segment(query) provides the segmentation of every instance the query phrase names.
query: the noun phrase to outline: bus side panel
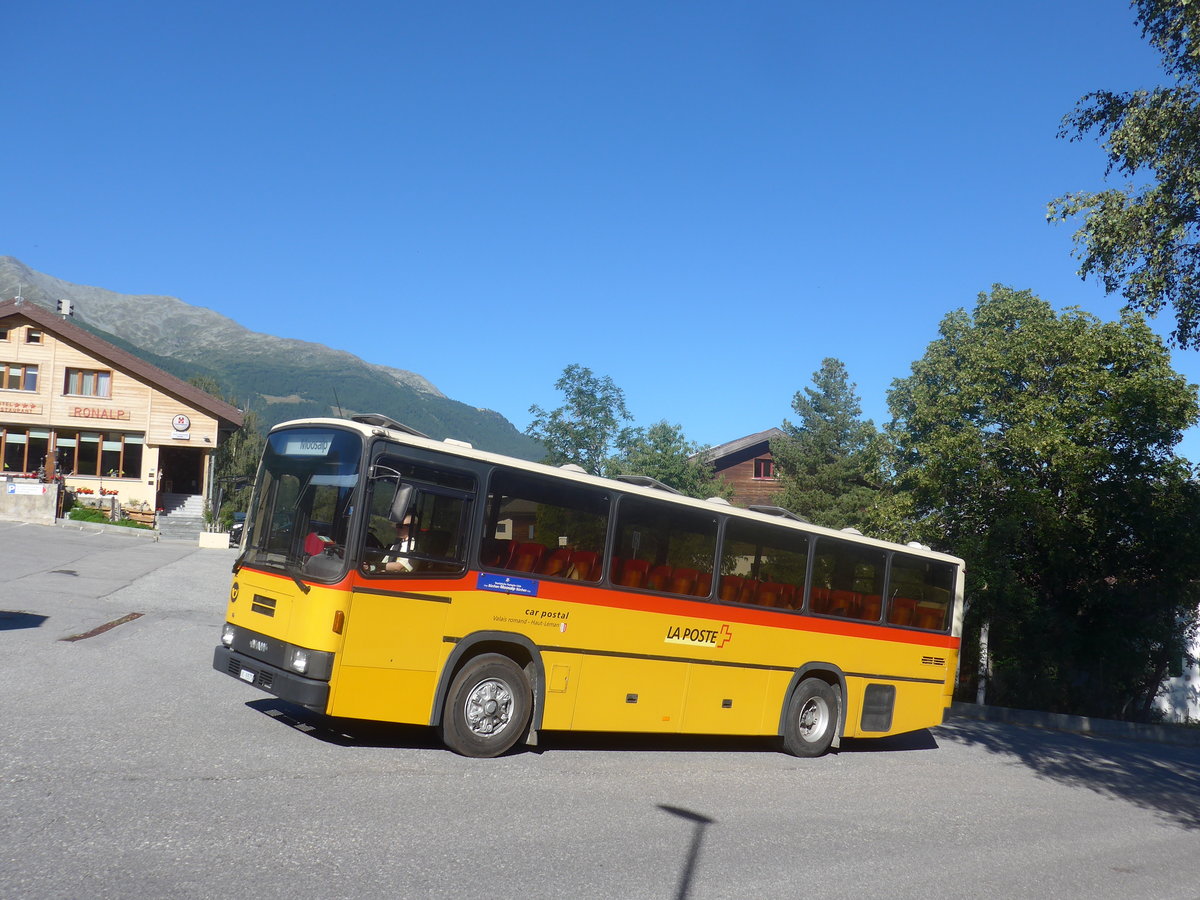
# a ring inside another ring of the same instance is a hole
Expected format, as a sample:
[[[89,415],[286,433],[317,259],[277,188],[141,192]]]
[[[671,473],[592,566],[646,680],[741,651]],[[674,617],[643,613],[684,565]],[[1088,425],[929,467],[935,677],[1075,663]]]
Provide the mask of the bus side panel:
[[[582,658],[577,654],[561,652],[543,652],[542,657],[545,673],[545,696],[541,727],[548,730],[570,730],[573,712],[577,701],[577,692]]]
[[[706,734],[761,734],[765,704],[772,672],[759,670],[692,664],[682,730],[689,733]],[[778,714],[776,710],[768,733],[774,733]]]
[[[847,711],[844,735],[852,737],[877,737],[914,731],[941,724],[946,690],[945,678],[949,677],[952,691],[953,656],[943,648],[930,648],[915,644],[901,644],[881,649],[875,660],[887,660],[887,665],[878,667],[875,673],[860,671],[847,674]],[[895,690],[890,725],[886,731],[875,730],[877,723],[869,730],[862,727],[865,693],[870,685],[888,686]],[[934,660],[945,660],[942,665],[935,664]]]
[[[445,647],[442,640],[450,604],[395,596],[356,592],[352,596],[344,646],[331,686],[330,715],[420,724],[428,724],[436,686],[436,677]]]
[[[340,666],[333,682],[328,712],[334,716],[421,725],[428,725],[437,679],[433,672]]]
[[[892,726],[887,733],[892,734],[911,732],[941,724],[941,701],[943,686],[939,684],[919,683],[898,683],[895,706],[893,713]],[[860,696],[868,683],[887,683],[863,681],[859,689]],[[860,731],[857,732],[863,736],[879,736],[878,733]],[[854,726],[858,728],[860,722],[856,721]]]
[[[675,732],[680,730],[684,698],[687,688],[689,666],[682,662],[601,656],[584,656],[571,728],[582,731]]]

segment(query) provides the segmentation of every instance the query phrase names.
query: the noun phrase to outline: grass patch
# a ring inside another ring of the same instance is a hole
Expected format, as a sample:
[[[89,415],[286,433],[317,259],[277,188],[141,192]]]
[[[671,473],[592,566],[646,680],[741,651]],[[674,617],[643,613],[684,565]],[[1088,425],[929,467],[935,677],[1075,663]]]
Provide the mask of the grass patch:
[[[146,530],[153,530],[151,526],[126,518],[115,520],[110,520],[107,515],[98,509],[85,507],[75,507],[69,511],[68,516],[71,520],[115,525]]]

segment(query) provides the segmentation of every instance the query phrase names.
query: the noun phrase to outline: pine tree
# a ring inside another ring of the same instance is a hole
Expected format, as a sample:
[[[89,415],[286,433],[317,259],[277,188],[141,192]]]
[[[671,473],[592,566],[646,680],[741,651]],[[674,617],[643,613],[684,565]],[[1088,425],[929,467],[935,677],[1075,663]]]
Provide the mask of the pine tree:
[[[870,509],[879,491],[878,434],[873,423],[862,419],[860,402],[843,362],[827,357],[813,377],[813,386],[796,392],[792,405],[798,417],[796,425],[785,419],[782,429],[787,437],[772,443],[771,448],[782,487],[776,502],[816,524],[837,528],[860,527],[867,521]]]

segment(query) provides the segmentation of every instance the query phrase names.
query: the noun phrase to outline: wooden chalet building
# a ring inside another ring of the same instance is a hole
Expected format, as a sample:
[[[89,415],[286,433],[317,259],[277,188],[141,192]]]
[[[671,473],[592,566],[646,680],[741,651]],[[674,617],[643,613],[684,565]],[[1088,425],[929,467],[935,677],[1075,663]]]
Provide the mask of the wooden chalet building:
[[[774,495],[781,489],[774,471],[774,462],[770,447],[770,441],[785,438],[784,432],[778,428],[772,428],[765,431],[749,435],[703,451],[694,457],[711,465],[715,474],[723,478],[733,489],[732,504],[741,507],[753,505],[774,505]]]
[[[22,474],[51,481],[60,476],[67,489],[78,494],[116,496],[120,503],[161,504],[164,494],[207,497],[211,488],[213,455],[223,438],[243,424],[241,411],[34,303],[18,299],[0,303],[0,464],[7,481]]]

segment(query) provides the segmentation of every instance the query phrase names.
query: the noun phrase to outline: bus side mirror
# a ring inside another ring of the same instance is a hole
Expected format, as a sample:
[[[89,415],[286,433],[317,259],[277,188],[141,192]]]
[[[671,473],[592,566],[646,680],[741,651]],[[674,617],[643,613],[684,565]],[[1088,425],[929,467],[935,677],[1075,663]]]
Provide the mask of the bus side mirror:
[[[388,517],[391,522],[399,524],[403,522],[409,506],[414,489],[412,485],[404,484],[398,484],[390,508]]]

